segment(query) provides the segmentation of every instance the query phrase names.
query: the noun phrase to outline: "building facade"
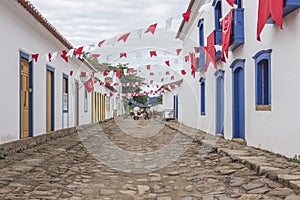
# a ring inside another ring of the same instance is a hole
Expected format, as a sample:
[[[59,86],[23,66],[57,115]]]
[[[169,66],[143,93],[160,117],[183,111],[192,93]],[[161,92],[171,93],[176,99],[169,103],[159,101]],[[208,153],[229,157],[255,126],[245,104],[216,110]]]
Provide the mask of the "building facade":
[[[225,63],[220,60],[220,47],[222,43],[222,21],[230,9],[226,0],[215,0],[197,1],[191,0],[188,10],[192,10],[189,22],[183,21],[177,35],[183,42],[183,57],[194,51],[196,46],[200,48],[196,55],[199,59],[195,76],[186,75],[178,93],[179,109],[179,121],[189,126],[200,129],[208,133],[222,135],[227,139],[241,138],[249,145],[265,149],[291,157],[300,153],[300,148],[298,144],[300,140],[300,126],[297,122],[300,109],[298,102],[300,98],[298,90],[300,71],[297,61],[300,30],[300,9],[296,9],[300,6],[300,1],[285,0],[283,10],[283,30],[269,18],[261,34],[261,41],[257,40],[257,28],[259,1],[234,0],[235,5],[233,10],[232,31],[230,38],[229,53]],[[216,69],[211,62],[205,73],[205,64],[208,59],[203,50],[202,46],[209,46],[209,35],[214,34],[215,55],[217,60]],[[190,69],[191,62],[185,62],[185,69]]]
[[[106,98],[102,95],[95,95],[87,92],[80,77],[80,73],[83,71],[90,75],[96,70],[84,59],[80,59],[73,57],[69,59],[68,63],[58,54],[56,59],[45,59],[43,52],[60,52],[65,49],[68,50],[74,48],[63,36],[59,34],[53,26],[28,2],[24,0],[13,0],[11,1],[3,1],[0,5],[0,22],[2,29],[0,36],[0,55],[2,62],[0,77],[0,88],[5,93],[2,97],[0,107],[1,112],[0,117],[1,122],[0,133],[0,143],[4,143],[12,141],[40,135],[48,132],[98,121],[113,117],[111,113],[106,113],[102,116],[94,119],[93,101],[101,102],[101,109],[104,110]],[[37,61],[31,56],[36,53],[40,54]]]

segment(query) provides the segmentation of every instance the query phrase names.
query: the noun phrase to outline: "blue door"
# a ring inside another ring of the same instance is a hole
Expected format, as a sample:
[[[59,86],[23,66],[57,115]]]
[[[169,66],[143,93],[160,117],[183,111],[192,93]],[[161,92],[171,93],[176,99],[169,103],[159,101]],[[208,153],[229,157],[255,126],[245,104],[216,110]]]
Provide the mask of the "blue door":
[[[174,109],[174,118],[177,119],[178,119],[178,95],[175,95],[174,97],[174,101],[173,105]]]
[[[220,134],[224,135],[224,72],[223,70],[219,70],[215,73],[216,79],[216,134]]]
[[[231,67],[232,67],[232,83],[233,81],[232,88],[233,98],[232,107],[233,117],[232,115],[233,138],[240,138],[245,139],[245,104],[244,73],[244,64],[245,60],[237,59],[239,60],[234,61]]]

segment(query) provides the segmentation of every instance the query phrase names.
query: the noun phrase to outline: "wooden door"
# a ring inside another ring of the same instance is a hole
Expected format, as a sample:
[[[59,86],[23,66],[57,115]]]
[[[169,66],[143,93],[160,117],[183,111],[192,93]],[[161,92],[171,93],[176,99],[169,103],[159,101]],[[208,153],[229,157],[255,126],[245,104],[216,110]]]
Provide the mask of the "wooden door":
[[[53,118],[54,109],[53,104],[54,104],[53,100],[54,98],[54,94],[53,89],[54,91],[53,84],[53,72],[49,70],[47,70],[47,129],[46,127],[47,132],[49,132],[54,131]]]
[[[29,114],[30,108],[29,96],[30,91],[29,84],[30,78],[29,63],[27,59],[21,58],[21,139],[23,139],[29,137],[29,130],[30,118]]]

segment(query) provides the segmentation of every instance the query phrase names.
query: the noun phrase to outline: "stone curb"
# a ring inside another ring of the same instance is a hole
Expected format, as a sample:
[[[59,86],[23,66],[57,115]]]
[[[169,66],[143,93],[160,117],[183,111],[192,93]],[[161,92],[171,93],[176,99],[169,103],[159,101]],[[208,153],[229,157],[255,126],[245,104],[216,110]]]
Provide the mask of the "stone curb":
[[[89,124],[81,125],[77,127],[73,127],[64,129],[57,130],[49,133],[47,133],[30,138],[23,139],[1,144],[0,143],[0,148],[4,149],[4,154],[5,156],[10,155],[17,152],[20,152],[27,149],[43,144],[49,141],[64,137],[77,132],[77,129],[83,129],[94,126],[95,124],[100,123],[106,122],[110,120],[112,119],[109,119],[109,120],[105,120],[102,122],[93,123]]]
[[[272,163],[274,159],[273,157],[278,155],[270,156],[267,154],[271,154],[262,150],[258,150],[258,149],[233,142],[236,145],[238,145],[239,149],[234,148],[234,145],[228,146],[228,140],[220,138],[218,138],[218,143],[213,144],[208,140],[203,140],[196,138],[194,139],[201,145],[209,146],[216,152],[223,155],[229,156],[234,162],[238,162],[244,165],[248,168],[255,171],[259,175],[264,175],[272,180],[277,181],[281,183],[286,187],[293,189],[296,194],[300,194],[300,169],[298,164],[294,166],[299,170],[295,172],[290,169],[285,169],[284,166],[279,167],[275,161]],[[189,135],[188,133],[183,130],[180,130],[176,127],[170,124],[165,125],[174,130],[176,130],[184,134]],[[282,156],[282,161],[287,162],[287,159]],[[226,149],[224,146],[220,145],[220,143],[226,144]],[[259,155],[252,152],[260,151]],[[217,136],[210,135],[210,137],[215,137]],[[248,148],[242,148],[246,146]]]

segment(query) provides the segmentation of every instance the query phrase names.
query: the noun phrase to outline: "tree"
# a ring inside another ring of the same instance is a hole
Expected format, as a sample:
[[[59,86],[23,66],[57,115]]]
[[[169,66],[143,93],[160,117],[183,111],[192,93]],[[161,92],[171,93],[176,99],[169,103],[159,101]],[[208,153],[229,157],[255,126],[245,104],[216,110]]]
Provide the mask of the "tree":
[[[162,104],[163,100],[163,96],[161,95],[160,95],[157,100],[158,105],[159,104]]]

